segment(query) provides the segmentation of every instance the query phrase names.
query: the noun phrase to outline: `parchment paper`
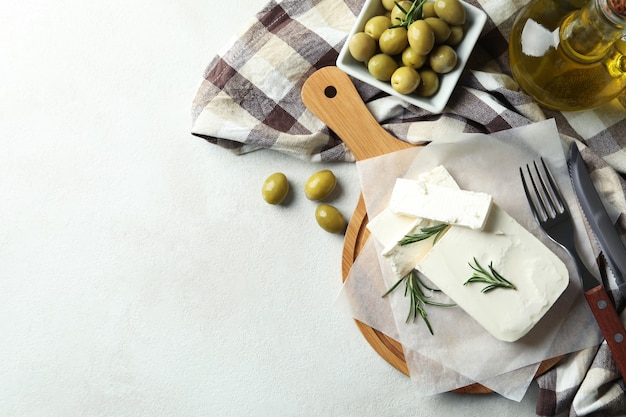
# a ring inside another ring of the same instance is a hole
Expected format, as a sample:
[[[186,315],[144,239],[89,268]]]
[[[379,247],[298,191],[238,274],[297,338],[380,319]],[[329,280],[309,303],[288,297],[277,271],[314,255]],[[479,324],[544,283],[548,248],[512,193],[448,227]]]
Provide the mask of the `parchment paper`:
[[[550,120],[489,135],[469,134],[430,144],[422,148],[410,149],[359,162],[358,167],[369,219],[386,207],[396,177],[412,178],[439,165],[444,165],[463,189],[490,193],[495,202],[554,251],[568,266],[570,273],[570,285],[554,306],[528,335],[514,343],[501,342],[494,338],[458,307],[446,308],[427,306],[428,316],[435,333],[432,337],[421,320],[405,324],[409,303],[400,289],[384,299],[380,297],[396,280],[372,238],[355,262],[339,297],[357,319],[401,342],[412,379],[417,382],[418,391],[427,395],[462,387],[472,382],[478,382],[510,399],[519,400],[523,397],[540,362],[552,357],[597,345],[601,340],[600,333],[581,293],[580,284],[572,263],[562,250],[547,238],[533,219],[521,186],[519,167],[543,157],[554,175],[575,219],[579,247],[584,249],[584,258],[588,265],[594,265],[594,253],[585,231],[568,175],[564,152],[566,144],[561,142],[554,121]]]

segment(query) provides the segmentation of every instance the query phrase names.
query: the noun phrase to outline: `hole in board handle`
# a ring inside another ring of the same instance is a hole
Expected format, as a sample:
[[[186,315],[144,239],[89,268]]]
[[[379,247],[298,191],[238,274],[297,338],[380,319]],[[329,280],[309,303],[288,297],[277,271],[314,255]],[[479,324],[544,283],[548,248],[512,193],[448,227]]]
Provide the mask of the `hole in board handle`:
[[[337,89],[333,86],[327,86],[324,91],[325,96],[328,98],[334,98],[337,94]]]

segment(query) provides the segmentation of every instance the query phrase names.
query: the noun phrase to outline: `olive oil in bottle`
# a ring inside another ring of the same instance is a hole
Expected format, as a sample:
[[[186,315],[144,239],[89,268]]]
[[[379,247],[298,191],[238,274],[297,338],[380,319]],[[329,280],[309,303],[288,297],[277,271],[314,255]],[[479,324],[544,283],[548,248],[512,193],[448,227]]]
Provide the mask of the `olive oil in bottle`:
[[[626,86],[626,59],[620,50],[625,48],[621,38],[626,35],[626,0],[590,0],[578,10],[580,0],[532,0],[517,16],[511,32],[509,47],[511,69],[514,77],[522,89],[544,107],[561,110],[579,110],[597,107],[611,100],[621,93]]]

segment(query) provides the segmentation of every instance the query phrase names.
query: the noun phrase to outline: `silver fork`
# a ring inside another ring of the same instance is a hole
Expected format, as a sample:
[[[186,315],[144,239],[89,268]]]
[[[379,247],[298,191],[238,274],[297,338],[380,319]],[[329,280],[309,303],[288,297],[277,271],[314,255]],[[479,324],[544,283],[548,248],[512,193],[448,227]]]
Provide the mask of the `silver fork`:
[[[583,263],[576,249],[574,234],[574,224],[568,208],[555,181],[544,160],[541,159],[541,170],[535,161],[533,162],[534,169],[527,163],[525,175],[524,169],[520,166],[520,174],[525,194],[534,217],[549,238],[563,248],[574,261],[576,265],[577,272],[581,280],[585,297],[605,339],[612,353],[618,368],[623,378],[626,378],[626,331],[612,302],[604,288]]]
[[[541,227],[551,240],[563,248],[574,261],[585,291],[597,286],[599,282],[583,263],[576,249],[573,220],[558,187],[555,182],[542,157],[541,159],[542,173],[535,160],[533,161],[534,171],[527,163],[526,170],[534,194],[530,193],[530,188],[522,167],[519,168],[523,187],[533,215]]]

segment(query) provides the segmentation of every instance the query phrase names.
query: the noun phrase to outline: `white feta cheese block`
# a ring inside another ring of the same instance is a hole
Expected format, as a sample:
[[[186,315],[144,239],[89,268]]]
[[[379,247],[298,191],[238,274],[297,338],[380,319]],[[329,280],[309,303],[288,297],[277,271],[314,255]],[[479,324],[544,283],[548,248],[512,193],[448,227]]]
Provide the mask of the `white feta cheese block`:
[[[391,195],[389,207],[393,213],[424,218],[453,225],[468,227],[472,229],[482,229],[489,214],[492,202],[492,197],[485,193],[462,190],[418,180],[413,180],[398,178]]]
[[[422,228],[436,224],[423,218],[393,213],[388,206],[370,221],[367,226],[373,237],[383,245],[382,256],[387,259],[396,278],[400,279],[415,268],[416,263],[431,249],[434,238],[404,246],[397,244],[404,236],[420,232]],[[444,167],[440,165],[429,171],[419,175],[418,180],[456,189],[460,189],[458,185]],[[414,180],[406,180],[415,184]]]
[[[415,266],[491,334],[498,339],[509,342],[515,341],[527,334],[553,305],[568,285],[568,272],[564,263],[539,240],[519,224],[503,210],[494,204],[487,222],[483,230],[452,226],[447,232]],[[486,284],[478,283],[464,284],[474,272],[469,265],[475,258],[485,269],[492,263],[495,270],[514,285],[516,289],[497,288],[487,293],[480,292]]]

